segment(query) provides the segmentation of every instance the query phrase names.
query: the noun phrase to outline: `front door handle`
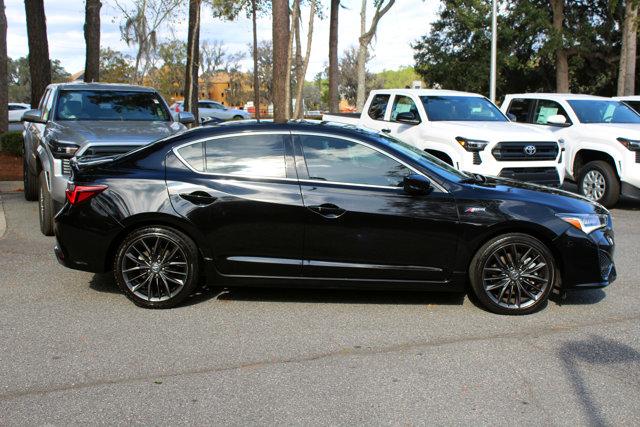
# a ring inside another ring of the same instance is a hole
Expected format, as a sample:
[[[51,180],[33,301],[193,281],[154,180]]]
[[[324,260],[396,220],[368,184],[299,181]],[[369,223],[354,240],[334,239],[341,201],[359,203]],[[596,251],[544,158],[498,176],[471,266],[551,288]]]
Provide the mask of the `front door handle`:
[[[203,206],[209,205],[215,202],[217,198],[203,191],[195,191],[191,193],[186,193],[180,194],[180,197],[196,205]]]
[[[384,133],[391,133],[391,129],[387,128],[380,130]]]
[[[347,211],[333,204],[328,203],[314,206],[307,207],[312,211],[326,218],[333,219],[338,218],[343,215]]]

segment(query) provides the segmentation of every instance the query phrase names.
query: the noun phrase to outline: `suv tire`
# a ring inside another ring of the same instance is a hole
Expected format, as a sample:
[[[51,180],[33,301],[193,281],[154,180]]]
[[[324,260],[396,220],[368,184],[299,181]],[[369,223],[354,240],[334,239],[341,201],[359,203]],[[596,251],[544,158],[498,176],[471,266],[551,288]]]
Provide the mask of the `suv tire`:
[[[27,201],[34,201],[38,199],[38,176],[32,173],[31,172],[27,160],[28,153],[24,151],[23,158],[23,178],[24,196]]]
[[[46,236],[53,236],[53,209],[51,197],[47,184],[45,171],[44,170],[40,172],[39,181],[40,182],[38,196],[40,228],[42,233]]]
[[[620,183],[616,174],[612,166],[606,161],[598,160],[587,163],[580,171],[578,181],[578,192],[589,199],[599,203],[608,208],[614,206],[618,201],[620,197]]]

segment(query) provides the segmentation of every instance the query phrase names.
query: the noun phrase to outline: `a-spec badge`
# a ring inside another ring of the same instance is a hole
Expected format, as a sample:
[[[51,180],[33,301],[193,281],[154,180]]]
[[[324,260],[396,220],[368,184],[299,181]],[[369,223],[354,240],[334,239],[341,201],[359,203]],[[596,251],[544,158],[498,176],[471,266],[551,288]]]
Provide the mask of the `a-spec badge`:
[[[465,209],[465,213],[473,213],[486,212],[486,208],[482,207],[469,207]]]

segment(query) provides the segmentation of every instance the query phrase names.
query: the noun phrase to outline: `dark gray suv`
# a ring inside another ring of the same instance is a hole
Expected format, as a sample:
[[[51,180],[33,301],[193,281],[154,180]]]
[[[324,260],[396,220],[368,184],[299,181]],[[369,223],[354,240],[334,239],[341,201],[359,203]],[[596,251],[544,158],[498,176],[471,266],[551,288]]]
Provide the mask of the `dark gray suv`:
[[[64,203],[67,180],[70,173],[70,158],[75,157],[90,158],[116,155],[125,153],[140,146],[185,130],[184,124],[193,122],[193,116],[189,113],[172,114],[164,100],[154,89],[130,85],[74,82],[48,86],[37,109],[24,113],[24,193],[27,200],[39,200],[40,226],[44,235],[53,235],[53,217]]]

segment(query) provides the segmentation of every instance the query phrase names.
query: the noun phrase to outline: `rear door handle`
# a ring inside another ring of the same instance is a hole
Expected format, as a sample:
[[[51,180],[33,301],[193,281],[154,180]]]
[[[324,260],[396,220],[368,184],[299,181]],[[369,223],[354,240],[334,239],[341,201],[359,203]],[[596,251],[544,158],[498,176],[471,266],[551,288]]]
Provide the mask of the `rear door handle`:
[[[333,219],[338,218],[343,215],[347,211],[333,204],[328,203],[314,206],[307,207],[312,211],[326,218]]]
[[[387,128],[380,130],[384,133],[391,133],[391,129]]]
[[[203,206],[209,205],[215,202],[217,198],[203,191],[196,191],[186,194],[187,193],[180,194],[180,197],[196,205]]]

